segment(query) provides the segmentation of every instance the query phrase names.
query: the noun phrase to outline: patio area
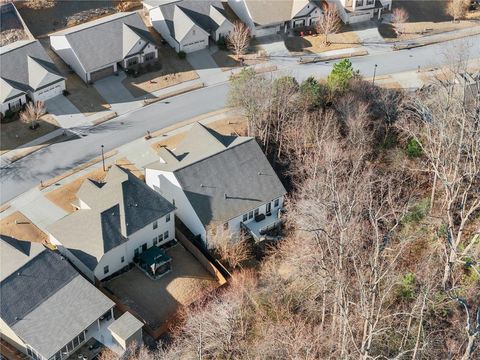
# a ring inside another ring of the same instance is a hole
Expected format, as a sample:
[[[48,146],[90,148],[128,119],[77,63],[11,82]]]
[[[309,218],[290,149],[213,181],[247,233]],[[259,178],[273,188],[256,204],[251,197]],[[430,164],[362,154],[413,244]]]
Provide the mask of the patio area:
[[[153,280],[142,271],[136,267],[102,284],[104,288],[115,296],[119,303],[126,306],[131,313],[148,325],[151,330],[155,332],[164,326],[177,312],[183,306],[187,306],[199,299],[212,290],[220,286],[219,282],[200,264],[194,256],[179,243],[165,251],[171,259],[171,270],[159,279]]]
[[[280,209],[276,209],[271,212],[271,215],[267,216],[260,214],[264,218],[258,221],[254,220],[247,223],[241,223],[242,228],[246,231],[251,234],[255,241],[261,241],[265,239],[267,234],[271,232],[280,227],[282,221],[280,218]]]

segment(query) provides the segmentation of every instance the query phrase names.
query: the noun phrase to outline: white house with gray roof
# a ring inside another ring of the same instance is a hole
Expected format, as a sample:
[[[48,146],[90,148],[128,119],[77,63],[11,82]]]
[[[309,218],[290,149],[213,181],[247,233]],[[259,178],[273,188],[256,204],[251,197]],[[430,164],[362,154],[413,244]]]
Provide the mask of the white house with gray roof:
[[[318,1],[302,0],[228,0],[228,4],[238,17],[249,27],[252,36],[259,37],[289,32],[287,30],[298,27],[314,26],[316,21],[320,19],[322,15],[322,11],[318,5]]]
[[[216,42],[222,37],[226,37],[233,28],[232,24],[227,18],[222,2],[215,0],[204,0],[200,1],[194,0],[144,0],[144,7],[148,12],[152,25],[161,35],[177,52],[182,51],[188,53],[206,48],[209,44],[209,38]]]
[[[175,149],[161,148],[159,155],[159,160],[146,166],[145,174],[148,185],[177,206],[176,216],[196,235],[200,235],[208,246],[209,231],[227,230],[232,234],[238,234],[241,228],[246,229],[257,241],[262,238],[266,230],[279,224],[279,214],[286,191],[255,139],[250,137],[232,136],[224,136],[198,123],[194,123],[184,139]]]
[[[134,12],[132,13],[119,13],[108,16],[63,30],[50,35],[50,43],[52,48],[79,76],[86,83],[93,82],[110,75],[117,73],[119,66],[124,69],[135,67],[139,65],[158,61],[158,48],[155,43],[139,14]]]
[[[161,246],[173,240],[175,235],[174,214],[175,207],[156,192],[151,189],[143,182],[126,170],[114,165],[109,170],[104,182],[99,183],[86,179],[77,193],[78,203],[75,204],[77,210],[61,219],[47,228],[52,243],[58,246],[60,252],[70,259],[75,266],[88,278],[93,281],[102,280],[113,275],[133,262],[134,258],[154,246]]]
[[[2,339],[35,360],[64,360],[93,337],[106,337],[109,332],[108,327],[115,323],[113,316],[114,303],[78,273],[68,261],[58,253],[45,248],[42,244],[22,241],[7,237],[0,237],[0,331]],[[103,338],[106,343],[110,339]]]
[[[56,96],[61,95],[65,87],[65,78],[61,76],[53,62],[48,56],[40,43],[36,40],[22,40],[0,47],[0,99],[1,113],[4,114],[8,110],[14,111],[18,109],[29,100],[34,101],[44,101]]]
[[[344,23],[349,24],[357,23],[371,20],[372,19],[380,19],[383,10],[391,10],[392,0],[329,0],[329,3],[335,4],[340,17]]]

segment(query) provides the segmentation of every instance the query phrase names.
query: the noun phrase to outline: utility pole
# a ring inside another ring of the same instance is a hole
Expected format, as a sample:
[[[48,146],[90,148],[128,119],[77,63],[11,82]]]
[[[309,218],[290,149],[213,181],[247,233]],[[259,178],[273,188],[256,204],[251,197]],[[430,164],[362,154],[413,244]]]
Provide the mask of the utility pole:
[[[103,170],[104,172],[106,171],[105,164],[104,150],[104,146],[102,143],[101,147],[102,161],[103,166]]]
[[[377,67],[377,64],[375,64],[374,66],[374,70],[372,84],[373,86],[375,82],[376,71]]]

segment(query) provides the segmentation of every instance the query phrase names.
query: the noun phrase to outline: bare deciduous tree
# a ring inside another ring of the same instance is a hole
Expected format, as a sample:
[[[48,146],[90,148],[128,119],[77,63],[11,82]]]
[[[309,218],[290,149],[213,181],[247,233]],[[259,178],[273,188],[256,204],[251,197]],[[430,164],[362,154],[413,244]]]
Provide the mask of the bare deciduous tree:
[[[214,252],[220,257],[220,261],[225,262],[231,269],[235,269],[241,267],[241,263],[249,259],[251,255],[247,241],[242,235],[238,236],[232,236],[231,232],[227,230],[218,230],[215,232],[209,231],[209,246],[213,248]]]
[[[226,39],[227,45],[229,49],[233,52],[237,60],[241,57],[240,56],[245,54],[249,46],[250,40],[250,30],[243,22],[237,21],[234,22],[232,31],[228,35]]]
[[[335,4],[325,3],[322,8],[323,12],[322,18],[316,23],[316,29],[317,33],[323,35],[323,42],[325,46],[329,44],[328,40],[328,36],[332,34],[336,34],[340,30],[341,26],[341,21],[338,15],[337,10]]]
[[[400,36],[404,34],[405,30],[404,31],[405,24],[408,20],[409,19],[408,12],[403,8],[395,8],[392,12],[392,23],[394,26],[397,36]]]
[[[469,0],[450,0],[450,1],[447,8],[447,13],[451,16],[453,17],[453,21],[456,21],[463,18],[465,15],[468,9],[470,2]]]
[[[20,112],[20,120],[25,123],[28,124],[31,129],[36,129],[38,121],[42,116],[46,114],[46,110],[45,105],[43,101],[36,101],[35,103],[31,102],[27,103],[24,111]]]

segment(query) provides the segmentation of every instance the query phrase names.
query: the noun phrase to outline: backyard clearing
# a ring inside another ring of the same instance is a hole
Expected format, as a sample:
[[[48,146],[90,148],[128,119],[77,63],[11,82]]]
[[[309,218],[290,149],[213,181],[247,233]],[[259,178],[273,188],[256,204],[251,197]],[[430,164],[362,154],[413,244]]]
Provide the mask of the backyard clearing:
[[[5,237],[20,240],[31,242],[46,243],[48,242],[48,236],[43,232],[36,226],[24,215],[21,212],[17,211],[10,215],[0,220],[0,234]]]
[[[298,36],[288,37],[285,40],[285,47],[292,53],[319,53],[327,51],[349,48],[353,48],[361,46],[359,37],[357,35],[348,25],[343,25],[339,33],[330,35],[328,37],[329,46],[323,44],[324,37],[319,35],[311,35],[302,37]]]
[[[100,169],[96,169],[83,176],[76,179],[69,183],[63,185],[48,193],[47,193],[45,197],[61,208],[68,212],[72,212],[76,209],[72,205],[77,199],[76,194],[85,180],[90,179],[99,182],[103,181],[107,173],[101,168]]]
[[[242,136],[246,136],[248,123],[246,117],[240,116],[233,116],[228,118],[210,122],[204,125],[224,135],[228,135],[237,134]],[[178,145],[185,137],[188,130],[184,129],[186,130],[179,133],[165,138],[159,141],[152,144],[151,146],[154,151],[157,152],[159,151],[161,147],[166,147],[170,149],[175,149]]]
[[[173,317],[182,307],[187,306],[203,297],[207,293],[220,286],[219,282],[196,260],[194,256],[179,243],[165,252],[172,258],[171,266],[172,270],[158,280],[152,280],[136,267],[102,284],[121,304],[125,304],[135,314],[141,318],[154,331],[159,328],[166,325],[167,321]]]
[[[46,114],[38,121],[39,126],[34,130],[30,129],[29,125],[20,121],[18,119],[11,122],[1,124],[0,139],[0,154],[4,153],[17,148],[34,140],[51,132],[60,128],[59,125],[53,116]]]

